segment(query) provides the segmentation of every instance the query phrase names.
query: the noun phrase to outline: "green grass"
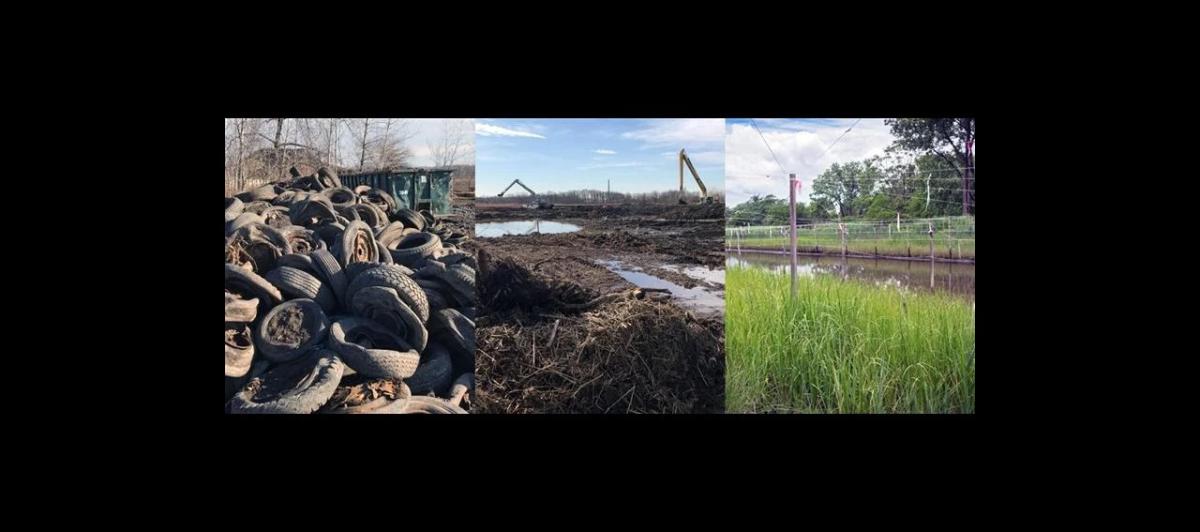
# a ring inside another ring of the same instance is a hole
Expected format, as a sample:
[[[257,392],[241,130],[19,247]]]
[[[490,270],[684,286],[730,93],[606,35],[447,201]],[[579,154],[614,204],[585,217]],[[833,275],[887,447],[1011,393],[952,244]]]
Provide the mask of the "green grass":
[[[851,253],[872,254],[876,253],[889,256],[907,256],[911,249],[911,256],[929,256],[929,239],[925,234],[909,238],[850,238],[847,243],[847,250]],[[975,258],[975,239],[957,239],[950,237],[940,237],[935,234],[935,256],[949,258]],[[821,251],[840,254],[841,242],[837,236],[830,237],[823,235],[806,235],[802,233],[797,235],[797,247],[802,251],[815,251],[818,247]],[[786,249],[790,244],[790,239],[785,237],[773,238],[748,238],[740,239],[740,244],[744,248]],[[739,241],[735,239],[726,239],[727,248],[736,249]]]
[[[847,230],[847,250],[852,253],[898,256],[929,256],[929,239],[926,230],[930,223],[935,227],[935,256],[947,258],[975,258],[975,217],[943,217],[945,218],[907,219],[902,223],[903,232],[896,232],[894,222],[880,221],[848,220],[845,225]],[[739,244],[744,248],[786,249],[790,244],[786,226],[731,227],[726,230],[726,243],[728,248],[736,249]],[[813,252],[819,248],[821,252],[840,253],[841,239],[836,221],[800,226],[797,232],[797,246],[803,251]]]
[[[973,413],[975,408],[974,315],[972,303],[948,295],[917,293],[908,294],[833,277],[800,278],[796,302],[789,301],[790,278],[755,268],[729,267],[726,273],[727,374],[726,379],[727,412],[884,413]]]

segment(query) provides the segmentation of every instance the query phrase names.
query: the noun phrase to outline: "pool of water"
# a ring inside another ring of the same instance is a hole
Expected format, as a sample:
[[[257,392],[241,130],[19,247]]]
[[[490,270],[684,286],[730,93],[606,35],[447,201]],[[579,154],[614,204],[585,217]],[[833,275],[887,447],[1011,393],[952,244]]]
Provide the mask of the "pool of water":
[[[686,288],[661,278],[646,273],[639,267],[626,265],[619,261],[595,261],[629,282],[641,288],[668,289],[671,294],[673,302],[698,314],[709,315],[724,315],[724,290],[709,289],[699,285],[693,288]],[[724,284],[724,271],[699,268],[705,272],[698,271],[693,267],[677,270],[697,279]],[[666,265],[662,267],[674,269],[680,267],[672,265]],[[719,281],[712,280],[718,278],[714,272],[719,272]],[[688,268],[692,268],[691,274]]]
[[[573,224],[549,221],[531,220],[518,220],[497,222],[477,223],[475,227],[476,237],[498,237],[508,235],[539,234],[567,233],[579,231],[580,227]]]
[[[931,268],[930,262],[863,259],[799,255],[797,259],[797,276],[810,277],[818,275],[835,276],[867,282],[880,286],[902,289],[950,293],[974,300],[975,288],[975,264],[938,263]],[[785,255],[752,253],[730,253],[725,260],[728,266],[750,266],[762,268],[786,275],[790,270],[790,257]]]

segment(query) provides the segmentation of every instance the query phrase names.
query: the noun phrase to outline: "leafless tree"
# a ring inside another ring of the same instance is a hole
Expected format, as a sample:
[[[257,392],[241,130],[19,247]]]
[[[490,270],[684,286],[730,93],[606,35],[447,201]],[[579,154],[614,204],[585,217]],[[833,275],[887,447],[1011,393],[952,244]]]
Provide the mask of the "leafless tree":
[[[408,121],[395,119],[385,119],[383,123],[383,130],[376,140],[377,155],[373,165],[377,168],[384,168],[404,166],[411,156],[411,151],[408,147],[408,143],[414,135],[411,125]]]
[[[467,134],[472,131],[472,125],[469,120],[447,120],[442,123],[440,135],[436,140],[429,142],[428,146],[434,166],[447,167],[458,164],[460,158],[464,158],[473,147],[472,137]]]

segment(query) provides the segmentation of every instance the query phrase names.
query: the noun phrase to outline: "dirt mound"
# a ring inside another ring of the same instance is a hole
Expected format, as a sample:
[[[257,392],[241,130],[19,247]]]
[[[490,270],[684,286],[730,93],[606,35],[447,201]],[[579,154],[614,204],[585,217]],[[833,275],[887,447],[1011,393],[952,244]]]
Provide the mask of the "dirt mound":
[[[724,329],[719,319],[699,319],[673,305],[652,300],[616,300],[579,315],[551,319],[519,313],[498,317],[499,324],[479,327],[476,375],[479,388],[477,408],[489,413],[719,413],[724,409]]]
[[[662,214],[663,218],[674,220],[713,219],[723,219],[725,216],[725,204],[715,202],[708,204],[699,204],[679,205],[668,210]]]
[[[530,265],[510,256],[496,257],[480,248],[479,289],[487,314],[476,321],[478,346],[475,374],[480,385],[477,407],[491,413],[687,413],[722,412],[724,405],[724,328],[721,319],[698,318],[683,309],[656,299],[638,289],[600,294],[571,280],[580,272],[566,259],[542,259]]]

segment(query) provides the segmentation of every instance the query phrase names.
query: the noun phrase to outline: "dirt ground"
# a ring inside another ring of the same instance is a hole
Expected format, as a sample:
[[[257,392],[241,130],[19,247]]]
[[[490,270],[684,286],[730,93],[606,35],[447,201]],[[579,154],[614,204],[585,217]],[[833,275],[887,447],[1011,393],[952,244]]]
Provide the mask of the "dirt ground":
[[[643,291],[597,262],[615,260],[681,286],[724,290],[722,284],[689,276],[663,265],[721,267],[724,263],[724,205],[678,205],[560,206],[543,211],[478,204],[477,223],[532,219],[553,220],[578,225],[583,229],[574,233],[479,238],[471,242],[480,258],[479,284],[482,307],[477,322],[477,353],[478,411],[500,413],[695,413],[724,411],[724,327],[722,315],[696,312],[675,304],[667,294]]]

